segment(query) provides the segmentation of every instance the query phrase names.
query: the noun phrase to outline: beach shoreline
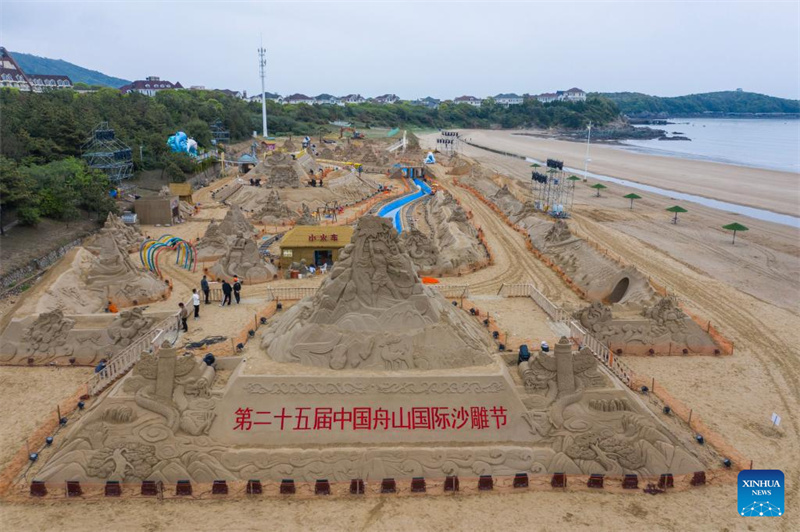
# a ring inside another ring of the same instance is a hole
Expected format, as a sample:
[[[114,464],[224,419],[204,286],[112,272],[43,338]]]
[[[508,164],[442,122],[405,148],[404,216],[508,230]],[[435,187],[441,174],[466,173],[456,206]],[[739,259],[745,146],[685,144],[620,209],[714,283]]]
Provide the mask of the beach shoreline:
[[[589,172],[624,180],[747,207],[751,207],[789,216],[800,217],[800,176],[794,173],[669,156],[636,153],[607,144],[592,144],[589,153]],[[562,160],[566,166],[583,169],[587,144],[545,137],[521,135],[525,131],[496,130],[462,130],[462,138],[480,146],[538,160],[550,158]]]

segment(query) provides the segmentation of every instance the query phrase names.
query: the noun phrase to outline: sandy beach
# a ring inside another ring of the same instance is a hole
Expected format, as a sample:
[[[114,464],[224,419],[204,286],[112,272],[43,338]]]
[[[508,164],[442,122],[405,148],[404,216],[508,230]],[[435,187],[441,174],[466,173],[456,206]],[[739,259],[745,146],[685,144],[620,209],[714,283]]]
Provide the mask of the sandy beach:
[[[610,145],[591,144],[589,171],[595,173],[738,204],[765,209],[779,213],[800,216],[800,178],[797,174],[739,166],[629,152]],[[502,150],[540,160],[551,158],[562,160],[566,166],[583,170],[586,151],[585,143],[565,141],[521,134],[526,132],[510,131],[465,130],[461,136],[479,145]]]

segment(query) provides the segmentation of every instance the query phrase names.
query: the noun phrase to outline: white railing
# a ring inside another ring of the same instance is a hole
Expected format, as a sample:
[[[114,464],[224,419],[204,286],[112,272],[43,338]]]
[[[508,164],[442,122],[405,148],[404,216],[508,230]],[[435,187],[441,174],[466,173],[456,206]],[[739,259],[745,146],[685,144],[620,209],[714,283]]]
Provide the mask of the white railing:
[[[632,372],[614,356],[606,345],[588,332],[563,309],[553,303],[532,284],[503,284],[497,294],[509,297],[531,297],[534,301],[553,321],[567,324],[569,328],[569,335],[579,346],[588,348],[596,358],[626,385],[630,385]]]
[[[144,352],[151,353],[157,352],[162,342],[168,334],[178,330],[178,316],[174,315],[166,318],[112,358],[103,369],[92,375],[87,384],[89,395],[96,395],[100,393],[119,378],[125,374],[138,362]]]
[[[568,314],[562,309],[551,301],[533,285],[528,283],[510,284],[503,283],[497,295],[503,295],[507,297],[531,297],[538,306],[555,322],[565,322],[568,318]]]

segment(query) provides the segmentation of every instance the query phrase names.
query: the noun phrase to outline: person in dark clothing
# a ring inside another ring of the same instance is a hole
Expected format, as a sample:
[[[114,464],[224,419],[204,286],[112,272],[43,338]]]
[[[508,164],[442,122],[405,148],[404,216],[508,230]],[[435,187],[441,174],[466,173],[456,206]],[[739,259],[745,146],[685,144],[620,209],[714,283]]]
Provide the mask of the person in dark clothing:
[[[237,304],[241,303],[240,302],[240,298],[241,284],[237,277],[234,277],[233,291]]]
[[[188,332],[188,327],[187,323],[188,315],[188,311],[185,306],[183,302],[179,303],[180,308],[179,317],[180,318],[183,332]]]
[[[223,280],[222,285],[223,296],[223,300],[220,306],[224,306],[226,303],[230,306],[231,302],[232,286],[226,281],[228,280]]]
[[[204,294],[205,298],[205,304],[209,304],[210,302],[209,297],[210,291],[210,287],[207,278],[208,277],[204,275],[201,281],[201,289]]]

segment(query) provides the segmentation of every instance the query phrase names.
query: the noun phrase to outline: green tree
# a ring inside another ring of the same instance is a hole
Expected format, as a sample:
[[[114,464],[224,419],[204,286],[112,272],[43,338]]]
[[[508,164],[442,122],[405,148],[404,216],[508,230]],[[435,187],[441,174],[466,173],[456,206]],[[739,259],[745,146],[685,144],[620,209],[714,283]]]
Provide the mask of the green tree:
[[[25,173],[21,172],[17,163],[10,159],[0,156],[0,235],[4,235],[5,217],[6,212],[13,209],[17,209],[17,218],[25,225],[35,225],[38,221],[38,211],[35,206],[35,198],[32,181]]]

